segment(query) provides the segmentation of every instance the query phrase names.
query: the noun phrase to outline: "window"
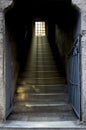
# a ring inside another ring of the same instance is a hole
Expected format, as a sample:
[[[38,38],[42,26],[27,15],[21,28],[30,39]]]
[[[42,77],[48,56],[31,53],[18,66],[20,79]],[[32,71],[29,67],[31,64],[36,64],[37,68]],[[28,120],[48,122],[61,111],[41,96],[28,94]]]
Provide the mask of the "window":
[[[35,22],[35,36],[45,36],[45,22]]]

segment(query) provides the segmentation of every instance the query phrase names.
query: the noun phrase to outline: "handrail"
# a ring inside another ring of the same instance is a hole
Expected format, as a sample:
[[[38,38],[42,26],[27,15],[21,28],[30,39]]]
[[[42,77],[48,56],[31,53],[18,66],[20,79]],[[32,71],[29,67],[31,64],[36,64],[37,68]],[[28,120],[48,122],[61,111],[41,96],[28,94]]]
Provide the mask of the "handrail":
[[[77,44],[79,39],[80,41],[81,35],[82,34],[80,34],[75,38],[74,43],[74,44],[67,57],[68,58],[72,55],[76,46],[77,46],[77,52],[78,50],[78,45]]]
[[[72,85],[79,86],[77,85],[81,83],[74,83],[73,81],[69,80],[69,81]]]

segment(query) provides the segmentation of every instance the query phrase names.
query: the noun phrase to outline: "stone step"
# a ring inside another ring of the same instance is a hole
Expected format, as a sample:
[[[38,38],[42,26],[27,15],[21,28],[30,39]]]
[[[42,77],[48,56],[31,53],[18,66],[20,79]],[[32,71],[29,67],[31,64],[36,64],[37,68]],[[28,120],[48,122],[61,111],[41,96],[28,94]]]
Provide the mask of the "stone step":
[[[49,65],[56,64],[56,60],[55,62],[53,58],[53,62],[52,60],[38,60],[34,59],[36,60],[31,60],[27,61],[27,64],[34,64],[32,63],[37,64],[39,64],[46,65],[44,64]],[[61,65],[62,66],[61,64],[57,62],[57,66]]]
[[[45,70],[43,71],[47,70],[50,70],[57,71],[57,67],[55,66],[40,66],[36,65],[32,64],[34,65],[29,65],[25,67],[25,71],[28,70],[28,71],[31,70],[38,70],[40,71]]]
[[[43,53],[47,53],[48,52],[50,54],[52,54],[51,49],[49,47],[45,47],[44,49],[44,47],[40,47],[36,48],[37,47],[31,47],[33,48],[29,48],[31,49],[29,53],[30,54],[35,53],[33,52],[38,53],[39,52]]]
[[[64,73],[64,70],[56,70],[58,71],[54,70],[55,71],[51,70],[46,70],[48,69],[44,70],[27,70],[25,71],[24,69],[22,73],[19,74],[28,74],[29,72],[34,73],[43,73],[44,74],[49,73],[50,74],[54,73],[57,74],[55,73],[59,74],[57,73],[61,74]]]
[[[55,57],[51,54],[49,53],[39,53],[41,54],[34,53],[30,53],[28,56],[27,60],[31,59],[29,58],[40,59],[49,59],[50,58],[51,59]]]
[[[52,112],[50,113],[54,112],[58,113],[61,112],[65,112],[72,111],[72,108],[70,104],[64,102],[60,103],[62,102],[58,103],[52,103],[54,102],[50,103],[41,103],[43,102],[36,104],[38,103],[32,102],[31,103],[24,101],[26,102],[22,101],[24,102],[20,102],[16,101],[14,104],[14,106],[12,112],[15,113],[21,113],[19,112],[24,113],[29,113],[33,112],[31,113],[36,112],[36,113],[39,112],[39,114],[45,112]]]
[[[52,64],[46,63],[48,64],[39,63],[37,64],[29,63],[24,67],[28,68],[31,67],[29,68],[33,67],[46,68],[50,68],[48,67],[52,68],[55,67],[56,68],[60,68],[61,65]]]
[[[61,72],[59,71],[64,71],[63,68],[64,67],[60,64],[58,64],[56,65],[55,63],[51,62],[52,63],[48,62],[46,62],[42,61],[44,62],[40,62],[36,61],[38,62],[28,62],[25,67],[25,70],[31,70],[35,69],[40,70],[40,69],[47,70],[45,69],[52,70],[54,69],[57,73],[57,71]]]
[[[39,61],[37,60],[38,61],[34,60],[36,61],[31,60],[33,61],[28,62],[30,61],[27,61],[27,65],[33,65],[33,62],[35,66],[36,64],[39,66],[44,66],[44,65],[48,66],[46,65],[51,66],[49,65],[53,66],[51,65],[56,65],[54,61],[53,63],[52,61],[50,62],[49,60],[49,63],[47,59],[47,61],[42,60],[44,61],[40,60]],[[60,64],[57,65],[58,67],[59,65]],[[37,63],[38,63],[39,64],[37,64]]]
[[[48,43],[48,41],[45,41],[45,39],[42,39],[42,37],[40,39],[34,39],[35,41],[32,42],[31,46],[47,46],[50,47],[50,44]],[[37,41],[36,41],[37,40]]]
[[[56,84],[54,85],[59,84],[65,84],[66,82],[64,78],[65,77],[56,77],[52,78],[54,77],[50,78],[41,78],[37,77],[39,78],[22,78],[18,79],[17,85],[18,84],[23,84],[25,82],[27,84],[29,84],[34,85],[32,84],[39,85],[51,85]]]
[[[10,116],[9,115],[8,120],[13,120],[17,121],[15,120],[19,121],[17,120],[22,121],[66,121],[64,120],[69,121],[69,120],[73,121],[77,119],[74,115],[73,111],[61,112],[57,113],[59,112],[50,111],[52,112],[48,111],[50,112],[46,111],[42,112],[44,111],[40,112],[39,113],[40,110],[36,112],[35,111],[26,113],[22,113],[22,112],[17,113],[13,112],[15,113],[12,112]]]
[[[63,66],[60,64],[56,64],[55,62],[51,62],[51,63],[47,61],[47,62],[42,61],[38,62],[39,61],[35,62],[31,62],[33,61],[29,62],[28,62],[25,67],[53,67],[57,68],[57,71],[62,71],[63,70]]]
[[[63,68],[63,66],[59,63],[56,64],[56,62],[51,60],[29,60],[31,61],[27,61],[26,65],[35,65],[33,66],[37,65],[41,66],[39,65],[56,65],[58,68],[59,66]]]
[[[82,122],[76,121],[41,121],[43,122],[39,121],[41,122],[37,121],[33,122],[35,121],[17,121],[13,120],[11,121],[9,120],[1,124],[0,129],[1,130],[86,130],[86,125],[82,124],[80,123]]]
[[[21,75],[24,74],[26,75],[30,73],[31,75],[31,73],[34,74],[44,74],[44,75],[48,74],[50,77],[52,74],[59,75],[57,74],[62,75],[63,74],[64,76],[64,71],[59,71],[61,70],[57,71],[55,68],[51,69],[47,67],[41,68],[43,67],[33,67],[31,68],[25,68],[21,74],[20,72]]]
[[[50,48],[50,47],[49,43],[42,40],[38,40],[40,41],[37,41],[33,43],[32,43],[31,47],[33,48],[33,47],[37,48],[38,47],[46,47]],[[41,43],[42,43],[42,44],[41,45]]]
[[[42,41],[41,40],[39,44],[35,43],[34,42],[31,46],[31,49],[36,49],[37,51],[38,48],[42,48],[42,50],[46,49],[46,48],[50,50],[51,51],[50,45],[46,43],[45,43]],[[41,43],[43,44],[40,44]]]
[[[36,94],[40,93],[38,94],[43,93],[47,94],[45,93],[51,93],[49,94],[54,93],[59,93],[64,92],[62,93],[67,92],[67,85],[63,84],[49,85],[34,85],[26,84],[26,82],[22,82],[24,83],[17,85],[17,91],[15,92],[20,93],[27,93],[27,92],[31,94],[36,93],[34,94],[38,93]]]
[[[28,62],[35,61],[48,62],[55,62],[55,59],[53,58],[40,58],[36,57],[38,58],[30,57],[28,60]]]
[[[40,45],[33,45],[33,47],[32,45],[30,49],[33,50],[37,50],[35,51],[42,50],[47,51],[45,50],[50,51],[51,51],[51,48],[47,45],[42,46]]]
[[[36,58],[36,56],[40,57],[40,56],[44,57],[48,56],[49,57],[53,57],[54,56],[52,52],[48,49],[41,49],[43,48],[39,49],[38,47],[38,50],[32,49],[31,52],[28,53],[28,57],[31,57],[29,56],[34,57],[35,56]]]
[[[35,50],[32,52],[33,51],[29,52],[28,56],[37,56],[35,55],[42,56],[52,56],[53,53],[49,51],[46,51],[46,52],[42,50],[41,51],[39,50],[37,51]]]
[[[38,44],[38,45],[33,43],[30,47],[30,51],[28,52],[34,52],[34,51],[38,52],[39,50],[44,51],[48,50],[46,51],[51,52],[52,52],[52,51],[49,45],[47,44],[43,44],[45,45]]]
[[[33,71],[35,72],[31,71],[26,71],[22,73],[18,76],[21,78],[21,77],[28,78],[33,78],[38,77],[43,78],[43,77],[47,78],[50,77],[48,78],[55,77],[59,77],[64,76],[64,71],[63,73],[61,72],[62,73],[54,71],[50,72],[43,71],[45,72],[41,71]]]
[[[32,94],[27,91],[28,92],[23,93],[25,92],[17,92],[15,96],[15,101],[21,101],[19,102],[24,101],[25,101],[29,103],[34,102],[38,104],[39,103],[52,103],[50,102],[57,103],[64,102],[68,102],[68,97],[67,93],[32,93]],[[24,96],[22,99],[22,95],[24,95]]]

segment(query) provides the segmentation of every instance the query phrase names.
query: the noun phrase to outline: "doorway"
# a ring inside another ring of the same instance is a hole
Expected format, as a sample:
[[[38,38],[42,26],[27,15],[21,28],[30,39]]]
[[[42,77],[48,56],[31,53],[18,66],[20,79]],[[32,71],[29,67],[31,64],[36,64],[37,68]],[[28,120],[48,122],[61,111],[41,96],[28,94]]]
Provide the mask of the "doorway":
[[[49,104],[52,106],[52,104],[56,105],[54,111],[55,110],[59,107],[57,107],[58,103],[54,102],[54,101],[58,101],[59,97],[58,95],[65,97],[65,100],[67,95],[65,95],[64,91],[69,92],[69,96],[71,94],[70,91],[73,91],[72,93],[73,95],[74,89],[68,90],[68,85],[70,89],[69,81],[70,81],[69,77],[71,77],[70,72],[68,72],[67,61],[67,57],[70,52],[75,46],[73,43],[75,43],[75,38],[76,40],[79,35],[80,31],[80,14],[76,7],[72,5],[68,4],[67,6],[63,6],[65,5],[61,3],[53,3],[53,7],[51,2],[48,6],[46,3],[46,7],[47,9],[47,5],[49,10],[49,11],[46,10],[40,13],[36,12],[36,14],[33,14],[33,17],[29,17],[26,15],[22,17],[20,14],[21,7],[19,10],[17,2],[15,4],[14,8],[7,12],[6,15],[6,26],[9,33],[10,31],[10,36],[6,34],[9,39],[10,37],[9,47],[10,45],[10,53],[11,58],[8,64],[9,67],[12,62],[12,64],[11,69],[12,67],[11,73],[9,70],[12,79],[11,80],[11,84],[9,90],[10,90],[9,99],[7,95],[7,100],[11,100],[11,103],[6,103],[10,105],[8,106],[13,106],[13,103],[16,98],[14,98],[16,94],[19,94],[17,98],[17,99],[21,97],[23,101],[25,96],[27,100],[28,100],[30,95],[30,99],[41,98],[40,97],[40,93],[37,95],[38,94],[29,95],[24,93],[22,93],[30,90],[30,92],[34,91],[36,92],[40,92],[40,87],[39,85],[41,85],[41,91],[45,91],[45,95],[43,92],[42,95],[44,99],[44,100],[48,98],[49,96],[49,100],[53,100],[53,103]],[[33,36],[32,23],[33,19],[40,18],[44,20],[36,23],[36,28],[40,28],[35,32],[37,37]],[[51,6],[53,9],[53,13],[61,11],[62,8],[63,10],[62,14],[57,13],[57,17],[51,16],[50,14],[50,10]],[[26,112],[28,108],[31,109],[31,104],[25,103],[27,104],[23,104],[26,108]],[[46,23],[43,21],[47,21],[47,30],[48,34],[46,38],[45,36],[46,29],[45,25]],[[80,108],[81,107],[80,100],[78,100],[78,107]],[[80,109],[79,108],[79,116],[77,115],[80,120],[81,117]],[[49,93],[54,92],[53,99]],[[79,76],[78,72],[80,73],[80,67],[79,70],[73,72],[75,73],[76,72]],[[61,9],[59,8],[55,8],[61,4]],[[41,105],[49,105],[46,101],[44,102],[46,103]],[[15,86],[19,83],[19,88]],[[6,81],[10,83],[10,79],[8,80]],[[61,93],[59,94],[56,93],[60,91]],[[76,97],[72,95],[71,97],[76,98]],[[78,62],[79,66],[80,66],[80,62]],[[26,71],[30,71],[27,74]],[[74,84],[70,86],[74,87]],[[72,100],[70,100],[72,104],[73,104]],[[69,15],[69,11],[70,13],[72,15]],[[23,84],[25,86],[22,88]],[[13,108],[17,107],[17,103],[15,107]],[[50,106],[49,108],[47,107],[50,111]],[[7,114],[7,118],[8,116],[10,114]],[[35,106],[32,103],[33,107]],[[59,87],[55,87],[58,86],[59,83]],[[46,95],[46,91],[48,92]],[[63,100],[64,102],[64,99],[59,99]],[[40,35],[40,37],[37,36]],[[75,77],[77,77],[76,74]],[[80,77],[77,78],[79,78],[80,81]],[[36,109],[38,109],[37,106]],[[64,11],[64,16],[63,14]],[[12,24],[9,23],[11,22]],[[45,44],[40,44],[43,43]],[[74,51],[75,52],[76,48]],[[58,71],[55,70],[57,69]],[[34,69],[34,74],[33,72]],[[79,86],[80,88],[80,83]],[[44,87],[42,86],[45,85]],[[50,88],[48,87],[51,86]],[[64,95],[59,95],[62,94]]]

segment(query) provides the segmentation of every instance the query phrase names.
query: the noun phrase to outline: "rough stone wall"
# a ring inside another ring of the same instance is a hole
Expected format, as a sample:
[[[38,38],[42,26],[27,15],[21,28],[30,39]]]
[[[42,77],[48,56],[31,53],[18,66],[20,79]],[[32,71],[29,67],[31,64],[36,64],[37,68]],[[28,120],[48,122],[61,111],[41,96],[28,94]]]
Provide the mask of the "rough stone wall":
[[[56,24],[56,32],[55,36],[56,34],[55,41],[56,39],[55,43],[57,44],[58,48],[61,58],[63,64],[64,66],[66,79],[67,77],[67,57],[72,47],[73,43],[73,36],[72,32],[66,33],[64,33]]]
[[[5,104],[6,106],[5,99],[5,94],[6,96],[5,89],[5,55],[4,48],[4,44],[5,40],[4,42],[5,38],[5,26],[4,22],[5,24],[4,13],[5,10],[3,9],[5,9],[11,5],[12,4],[12,0],[0,0],[0,120],[4,120],[5,118],[5,110],[6,112],[5,107],[6,109]]]
[[[73,36],[72,32],[68,33],[70,32],[66,33],[65,34],[62,30],[61,31],[57,25],[56,26],[56,43],[58,46],[60,55],[63,57],[66,57],[66,59],[68,55],[70,51],[70,49],[72,48],[73,42],[72,44],[73,40]],[[69,45],[69,43],[70,43],[70,44]],[[64,60],[64,59],[63,58],[63,60]]]
[[[5,95],[4,80],[4,72],[3,71],[4,67],[3,69],[4,65],[4,61],[3,56],[4,52],[3,54],[4,50],[3,44],[4,40],[4,33],[3,35],[4,31],[4,21],[3,14],[4,13],[0,12],[0,119],[2,119],[4,114],[5,108],[5,97],[4,99]]]
[[[0,0],[0,9],[4,10],[5,9],[10,6],[13,2],[13,0]]]
[[[12,98],[11,96],[12,102],[14,100],[14,96],[16,88],[15,85],[16,87],[16,82],[18,77],[19,69],[19,65],[16,59],[17,59],[17,54],[16,47],[16,43],[14,42],[16,42],[12,37],[11,39],[11,65],[12,69],[11,67],[12,71],[12,85],[11,88],[12,86],[11,91],[12,96],[11,94]]]

